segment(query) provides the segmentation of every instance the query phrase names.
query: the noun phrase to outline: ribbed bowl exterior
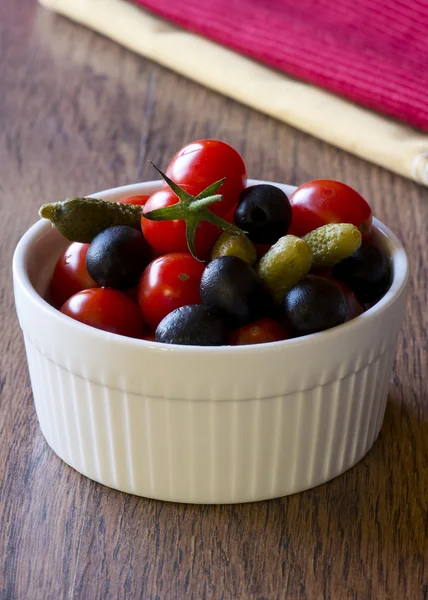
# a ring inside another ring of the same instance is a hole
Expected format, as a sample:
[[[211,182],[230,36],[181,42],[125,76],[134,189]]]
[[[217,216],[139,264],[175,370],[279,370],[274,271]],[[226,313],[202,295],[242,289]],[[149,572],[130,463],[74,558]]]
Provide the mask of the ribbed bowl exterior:
[[[396,348],[396,340],[405,312],[408,262],[399,243],[385,227],[378,223],[380,242],[391,255],[394,267],[394,281],[389,293],[376,307],[352,322],[325,333],[296,340],[243,348],[215,348],[168,347],[116,336],[81,325],[55,311],[41,297],[64,242],[57,233],[44,223],[37,223],[24,237],[15,253],[14,278],[17,311],[23,331],[37,414],[44,437],[58,456],[81,473],[108,486],[137,495],[171,501],[202,503],[248,502],[287,495],[318,485],[346,471],[365,455],[377,437],[382,424]],[[131,190],[145,193],[148,184],[140,184]]]
[[[371,447],[379,432],[383,418],[395,347],[390,347],[357,372],[327,384],[285,395],[248,400],[216,399],[205,401],[168,399],[137,394],[95,383],[72,373],[43,356],[28,340],[26,347],[37,413],[42,431],[52,449],[67,463],[90,478],[123,491],[148,497],[175,501],[205,503],[242,502],[282,496],[308,488],[328,480],[354,465]]]

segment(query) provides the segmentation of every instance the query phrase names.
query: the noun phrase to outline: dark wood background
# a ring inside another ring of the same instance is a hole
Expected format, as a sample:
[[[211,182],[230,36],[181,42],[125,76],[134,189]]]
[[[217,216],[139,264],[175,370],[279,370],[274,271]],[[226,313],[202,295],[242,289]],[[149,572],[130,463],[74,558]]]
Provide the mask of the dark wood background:
[[[40,7],[32,0],[1,0],[0,5],[0,280],[1,284],[0,327],[0,600],[119,599],[319,599],[377,599],[418,600],[428,597],[428,570],[424,563],[428,545],[428,405],[427,392],[428,190],[347,154],[192,83]],[[313,178],[335,178],[347,182],[370,200],[378,217],[393,228],[406,245],[412,266],[412,285],[407,318],[400,340],[383,430],[373,449],[356,467],[333,481],[308,492],[268,502],[231,506],[191,506],[152,501],[116,492],[86,479],[61,462],[47,446],[37,424],[21,335],[14,311],[11,277],[12,252],[21,235],[37,218],[37,208],[41,203],[155,177],[147,158],[165,168],[173,152],[187,141],[205,137],[222,138],[243,153],[251,176],[298,184]]]

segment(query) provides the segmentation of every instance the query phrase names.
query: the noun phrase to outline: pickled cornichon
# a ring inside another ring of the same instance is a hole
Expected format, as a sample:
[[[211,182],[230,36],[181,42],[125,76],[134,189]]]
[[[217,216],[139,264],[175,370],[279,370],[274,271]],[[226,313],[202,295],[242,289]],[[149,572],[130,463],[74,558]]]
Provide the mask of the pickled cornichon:
[[[256,268],[259,275],[271,291],[276,303],[281,303],[286,291],[306,276],[311,268],[312,262],[312,252],[310,246],[302,239],[292,235],[286,235],[278,240],[261,259]]]
[[[246,235],[233,233],[234,232],[224,231],[220,233],[220,234],[211,251],[211,261],[222,256],[235,256],[252,265],[256,262],[257,254],[255,247]]]
[[[39,217],[48,219],[64,237],[73,242],[90,243],[101,232],[110,227],[124,225],[140,229],[142,206],[112,202],[94,198],[84,198],[72,197],[61,201],[43,205],[39,211]]]
[[[347,223],[332,223],[320,227],[307,234],[303,238],[310,247],[312,251],[312,270],[320,270],[332,267],[351,255],[361,246],[362,240],[362,236],[360,230],[354,225]]]

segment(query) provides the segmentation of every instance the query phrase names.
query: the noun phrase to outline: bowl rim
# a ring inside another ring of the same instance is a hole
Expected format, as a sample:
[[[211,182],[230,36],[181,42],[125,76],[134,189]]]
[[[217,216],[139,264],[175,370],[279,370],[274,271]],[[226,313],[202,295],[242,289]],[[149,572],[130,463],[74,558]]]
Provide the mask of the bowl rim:
[[[373,224],[378,232],[385,237],[390,247],[390,255],[393,265],[394,276],[388,291],[375,305],[354,319],[325,331],[296,338],[254,345],[230,346],[202,346],[167,344],[123,336],[100,330],[81,323],[63,314],[47,302],[35,289],[30,280],[27,269],[27,261],[29,253],[36,242],[46,235],[51,226],[48,221],[41,219],[29,228],[20,239],[16,247],[13,258],[13,276],[15,283],[19,285],[29,301],[45,312],[54,320],[59,320],[65,326],[77,328],[83,335],[94,336],[101,340],[121,346],[125,344],[140,348],[191,354],[197,352],[202,352],[208,355],[217,355],[225,353],[239,354],[243,355],[250,352],[264,352],[270,349],[287,348],[292,349],[316,341],[334,342],[335,337],[343,334],[352,336],[357,328],[374,321],[398,299],[406,290],[409,278],[409,263],[404,247],[394,233],[385,225],[374,217]],[[117,200],[126,196],[150,193],[161,187],[163,181],[153,180],[108,189],[87,196]],[[275,185],[290,194],[296,187],[271,181],[248,179],[247,186],[264,183]]]

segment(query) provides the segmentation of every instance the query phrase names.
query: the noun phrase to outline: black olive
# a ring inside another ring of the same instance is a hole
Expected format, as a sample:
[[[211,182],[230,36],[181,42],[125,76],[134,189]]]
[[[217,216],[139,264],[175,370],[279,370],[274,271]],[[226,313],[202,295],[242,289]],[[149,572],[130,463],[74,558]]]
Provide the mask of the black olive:
[[[261,279],[248,263],[235,256],[222,256],[209,263],[202,274],[200,291],[202,303],[216,308],[227,314],[230,324],[235,327],[247,324],[264,316],[271,316],[273,309],[271,296]]]
[[[236,225],[246,232],[249,238],[252,242],[264,244],[274,244],[278,239],[286,234],[291,224],[292,210],[291,205],[286,195],[282,190],[275,186],[266,184],[259,184],[245,189],[241,192],[239,202],[234,214],[234,218]]]
[[[344,282],[350,287],[362,303],[370,303],[375,302],[381,298],[385,293],[390,285],[391,271],[389,260],[385,255],[376,245],[366,243],[362,245],[356,252],[333,267],[332,272],[334,278]]]
[[[206,346],[215,346],[227,344],[229,329],[222,314],[214,308],[203,305],[187,305],[178,308],[164,317],[157,327],[156,332],[156,341],[161,343]]]
[[[308,276],[286,292],[283,300],[284,324],[295,336],[307,335],[325,330],[345,322],[347,307],[345,297],[339,286],[332,282],[318,277]]]
[[[113,288],[121,290],[133,287],[137,284],[142,272],[151,259],[149,246],[142,233],[132,227],[120,225],[108,228],[97,235],[89,246],[86,257],[86,266],[89,274],[100,286]]]

